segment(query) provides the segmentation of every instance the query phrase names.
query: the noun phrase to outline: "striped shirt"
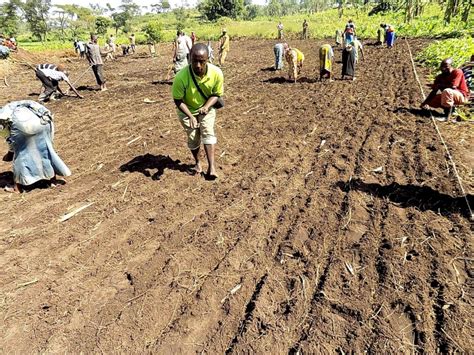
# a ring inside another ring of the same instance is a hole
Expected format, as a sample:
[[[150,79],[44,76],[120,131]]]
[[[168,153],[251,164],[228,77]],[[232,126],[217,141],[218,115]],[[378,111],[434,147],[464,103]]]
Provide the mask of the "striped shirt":
[[[47,77],[53,80],[60,81],[65,80],[63,81],[69,82],[69,80],[67,76],[64,72],[57,70],[57,66],[53,64],[40,64],[35,68],[40,71]]]

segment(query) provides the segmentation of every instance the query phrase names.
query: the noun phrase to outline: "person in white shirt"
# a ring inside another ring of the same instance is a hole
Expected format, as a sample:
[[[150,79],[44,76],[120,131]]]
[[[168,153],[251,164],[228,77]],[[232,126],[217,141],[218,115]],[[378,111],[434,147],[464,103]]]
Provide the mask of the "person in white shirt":
[[[356,58],[355,59],[357,64],[359,61],[359,52],[360,52],[362,60],[366,59],[364,57],[364,55],[363,46],[361,42],[356,38],[358,37],[354,37],[353,45],[356,51],[355,56],[356,54]]]
[[[78,53],[80,57],[80,58],[84,58],[86,50],[85,45],[85,43],[83,41],[79,40],[78,42],[77,40],[75,47],[76,45],[76,50]]]
[[[173,57],[174,69],[174,73],[176,73],[180,70],[188,65],[188,59],[190,51],[190,47],[189,47],[184,34],[182,31],[177,31],[177,36],[174,43],[174,52]]]
[[[57,92],[62,95],[66,95],[62,91],[59,86],[59,81],[65,81],[73,91],[79,98],[83,98],[77,91],[71,83],[63,66],[57,66],[53,64],[39,64],[35,69],[36,77],[42,82],[43,86],[42,88],[43,90],[38,99],[41,102],[45,102],[51,99],[55,99],[54,94]]]
[[[193,45],[192,39],[188,35],[183,32],[183,37],[185,41],[188,52],[187,57],[189,63],[190,60],[190,55],[191,49]]]

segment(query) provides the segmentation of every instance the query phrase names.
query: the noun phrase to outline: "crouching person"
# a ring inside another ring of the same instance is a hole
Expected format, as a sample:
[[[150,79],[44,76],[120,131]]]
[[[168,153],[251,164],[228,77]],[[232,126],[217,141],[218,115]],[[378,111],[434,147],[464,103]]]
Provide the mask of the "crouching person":
[[[6,140],[9,145],[9,151],[4,157],[4,161],[13,161],[13,171],[14,185],[5,187],[5,190],[11,192],[21,192],[23,186],[28,186],[42,180],[46,180],[53,184],[58,182],[55,175],[68,176],[72,174],[69,169],[56,153],[53,147],[54,129],[52,114],[46,107],[36,102],[28,100],[11,102],[0,109],[0,133]]]
[[[462,70],[453,68],[453,63],[451,57],[442,61],[440,65],[441,74],[436,77],[432,86],[432,90],[426,98],[421,104],[422,109],[428,106],[435,108],[443,108],[446,115],[446,117],[441,120],[449,120],[455,106],[467,103],[469,96],[469,90],[466,83],[464,75]]]
[[[197,43],[192,47],[191,54],[191,64],[185,67],[178,72],[173,82],[172,89],[172,95],[175,103],[178,109],[178,116],[183,127],[187,134],[188,142],[188,146],[195,160],[194,172],[199,175],[202,171],[199,154],[201,143],[203,143],[208,163],[206,179],[213,180],[217,179],[217,173],[215,163],[215,147],[217,140],[214,130],[216,115],[216,109],[223,106],[222,96],[224,79],[222,71],[215,65],[208,63],[209,56],[208,47],[202,43]]]

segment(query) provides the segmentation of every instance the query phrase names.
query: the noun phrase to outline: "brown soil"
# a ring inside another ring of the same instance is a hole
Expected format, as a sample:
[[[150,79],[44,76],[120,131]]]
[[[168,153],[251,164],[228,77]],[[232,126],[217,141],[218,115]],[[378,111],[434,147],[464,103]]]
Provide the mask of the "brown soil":
[[[307,56],[299,84],[281,81],[282,72],[262,70],[273,65],[272,41],[235,41],[224,70],[226,83],[226,107],[217,113],[219,179],[213,183],[185,173],[191,158],[170,97],[170,85],[164,82],[170,49],[162,49],[160,58],[150,59],[143,53],[105,64],[110,91],[96,92],[92,73],[87,74],[77,83],[86,99],[65,98],[47,105],[56,114],[55,148],[73,172],[66,185],[19,194],[0,194],[0,352],[72,352],[249,353],[302,353],[365,352],[389,353],[473,351],[472,312],[472,231],[466,206],[433,124],[417,110],[421,99],[404,40],[391,50],[366,46],[366,60],[359,65],[357,81],[317,82],[317,50],[322,41],[294,42]],[[472,166],[473,130],[469,123],[438,123],[452,151],[472,203],[473,185]],[[30,69],[22,65],[9,80],[10,88],[1,88],[0,105],[16,99],[36,99],[40,86]],[[71,58],[66,62],[74,80],[87,68],[86,62]],[[93,204],[64,223],[57,221],[61,216],[88,203]],[[1,162],[1,183],[11,179],[10,163]],[[415,53],[424,41],[411,41]]]

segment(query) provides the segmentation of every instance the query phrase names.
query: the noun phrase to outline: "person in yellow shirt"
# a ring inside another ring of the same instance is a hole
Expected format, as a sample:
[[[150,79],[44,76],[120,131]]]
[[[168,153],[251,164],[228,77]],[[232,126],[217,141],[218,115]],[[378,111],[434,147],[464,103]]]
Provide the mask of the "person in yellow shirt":
[[[332,76],[333,70],[332,70],[334,59],[334,55],[333,50],[330,44],[325,44],[320,47],[319,51],[320,63],[320,81],[324,78],[329,78],[330,81],[332,81]]]
[[[294,80],[292,81],[296,82],[298,74],[300,74],[303,64],[305,58],[303,53],[299,50],[298,49],[289,47],[288,44],[285,44],[285,56],[287,63],[288,61],[289,69],[289,80]]]
[[[219,39],[219,66],[220,66],[224,65],[228,52],[230,48],[230,38],[228,34],[227,35],[227,31],[225,28],[222,30],[222,34]]]
[[[215,162],[215,147],[217,140],[214,129],[216,114],[215,108],[223,107],[218,105],[224,92],[224,79],[222,71],[215,65],[208,63],[209,57],[208,46],[202,43],[197,43],[192,47],[191,56],[191,64],[185,67],[179,71],[174,79],[172,87],[172,95],[178,110],[177,112],[179,120],[187,135],[188,142],[188,146],[195,160],[194,173],[199,174],[203,173],[199,155],[201,143],[203,144],[208,163],[208,169],[205,178],[209,180],[215,180],[217,177]]]

